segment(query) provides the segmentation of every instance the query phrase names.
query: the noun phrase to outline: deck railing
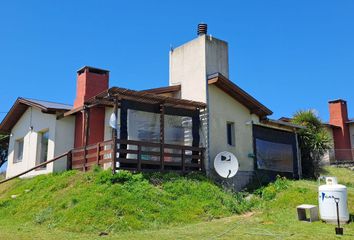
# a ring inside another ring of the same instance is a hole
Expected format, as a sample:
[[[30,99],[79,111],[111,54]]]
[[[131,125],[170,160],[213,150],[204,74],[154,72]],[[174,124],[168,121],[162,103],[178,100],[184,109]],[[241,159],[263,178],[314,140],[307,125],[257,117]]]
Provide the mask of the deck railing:
[[[72,155],[72,159],[71,168],[80,170],[85,171],[91,168],[95,165],[102,166],[106,163],[111,163],[112,161],[112,141],[103,141],[105,142],[100,142],[96,144],[92,144],[85,147],[76,148],[71,151]]]
[[[166,144],[129,140],[116,139],[117,151],[115,160],[113,157],[113,141],[107,141],[78,148],[72,150],[72,169],[77,169],[85,171],[96,165],[103,167],[107,164],[107,166],[115,166],[119,169],[123,169],[135,171],[162,171],[166,170],[171,171],[179,171],[183,172],[198,171],[204,171],[204,148],[194,147],[182,145]]]

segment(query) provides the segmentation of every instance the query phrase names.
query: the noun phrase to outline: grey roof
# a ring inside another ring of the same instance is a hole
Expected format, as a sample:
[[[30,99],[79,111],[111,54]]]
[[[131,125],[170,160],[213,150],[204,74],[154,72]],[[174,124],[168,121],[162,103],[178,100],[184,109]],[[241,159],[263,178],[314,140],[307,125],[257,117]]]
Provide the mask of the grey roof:
[[[42,106],[49,109],[56,109],[60,110],[60,109],[64,110],[68,110],[72,109],[72,105],[60,103],[48,101],[34,99],[28,98],[21,98],[28,101]]]
[[[268,121],[268,122],[277,124],[290,127],[294,128],[303,129],[306,127],[300,125],[289,122],[287,122],[280,120],[276,120],[267,118],[266,121]]]

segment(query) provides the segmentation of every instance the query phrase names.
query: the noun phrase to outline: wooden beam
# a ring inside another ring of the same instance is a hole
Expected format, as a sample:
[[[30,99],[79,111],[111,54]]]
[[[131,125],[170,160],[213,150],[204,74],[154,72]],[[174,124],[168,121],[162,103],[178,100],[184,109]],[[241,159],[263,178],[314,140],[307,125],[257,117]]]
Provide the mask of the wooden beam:
[[[89,138],[90,124],[90,109],[84,107],[84,141],[84,160],[83,169],[84,173],[86,171],[87,155],[87,148],[86,150],[88,143]]]
[[[116,127],[112,129],[112,140],[113,144],[112,149],[112,173],[114,174],[116,173],[116,169],[117,153],[117,138],[118,134],[117,133],[117,124],[115,126]],[[114,113],[116,117],[116,123],[117,123],[118,119],[118,113],[119,101],[118,97],[116,97],[114,103]]]

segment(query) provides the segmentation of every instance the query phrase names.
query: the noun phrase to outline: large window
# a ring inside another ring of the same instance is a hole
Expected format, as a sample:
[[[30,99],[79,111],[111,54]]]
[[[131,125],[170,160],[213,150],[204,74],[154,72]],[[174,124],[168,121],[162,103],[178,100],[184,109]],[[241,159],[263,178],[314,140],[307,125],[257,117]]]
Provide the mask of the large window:
[[[37,164],[39,164],[47,161],[48,149],[49,135],[49,131],[46,130],[39,133],[39,144]],[[46,166],[42,167],[45,168]]]
[[[293,152],[292,145],[288,144],[278,143],[267,141],[259,139],[256,139],[257,157],[257,165],[258,169],[270,170],[274,171],[283,172],[293,172]]]
[[[15,143],[15,152],[14,163],[21,162],[23,160],[24,148],[24,140],[22,137],[21,139],[17,139]]]
[[[275,172],[292,173],[296,176],[298,171],[297,164],[298,166],[296,139],[296,135],[292,132],[285,131],[262,126],[257,125],[253,123],[253,131],[254,143],[256,159],[256,163],[257,169],[263,170],[267,170]]]

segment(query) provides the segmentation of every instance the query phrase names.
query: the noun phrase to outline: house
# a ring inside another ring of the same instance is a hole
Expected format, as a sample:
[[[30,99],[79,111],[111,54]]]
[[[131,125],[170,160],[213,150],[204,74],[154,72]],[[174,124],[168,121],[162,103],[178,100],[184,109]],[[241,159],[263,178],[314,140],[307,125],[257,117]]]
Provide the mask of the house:
[[[333,148],[327,153],[324,160],[328,163],[348,162],[352,162],[354,158],[354,120],[349,118],[348,115],[347,102],[342,99],[338,99],[329,101],[329,123],[323,124],[329,134],[331,139]]]
[[[25,169],[63,152],[71,150],[67,158],[49,164],[46,169],[42,169],[28,173],[30,175],[60,171],[70,168],[86,170],[97,164],[105,168],[154,171],[167,170],[176,170],[184,172],[197,170],[204,171],[216,179],[220,179],[215,172],[213,162],[216,155],[223,150],[233,153],[239,161],[239,171],[235,177],[227,180],[239,189],[251,182],[256,176],[258,180],[267,181],[279,174],[294,178],[301,176],[301,167],[297,139],[297,130],[302,127],[283,121],[269,119],[273,112],[229,79],[228,43],[206,34],[206,24],[199,24],[198,29],[198,37],[170,51],[170,65],[169,86],[138,91],[113,87],[109,88],[109,71],[86,66],[78,70],[77,75],[76,98],[72,107],[64,105],[19,98],[0,125],[0,131],[11,133],[9,152],[7,177],[11,177]],[[47,150],[47,156],[43,158],[45,154],[43,148]]]
[[[323,128],[327,131],[330,141],[330,145],[333,147],[327,151],[322,158],[322,164],[328,165],[331,164],[346,163],[353,162],[354,158],[354,119],[350,119],[348,116],[348,110],[346,101],[342,99],[336,99],[328,102],[329,112],[329,122],[323,123]],[[283,117],[278,120],[290,123],[292,119],[287,117]]]
[[[70,150],[73,146],[74,117],[70,117],[58,120],[56,116],[71,109],[70,105],[56,103],[25,98],[18,98],[3,120],[0,126],[1,132],[10,133],[8,155],[8,164],[6,174],[7,177],[15,175],[48,160],[53,158],[66,151]],[[57,161],[57,162],[31,172],[25,176],[29,176],[59,171],[66,169],[66,161]]]

